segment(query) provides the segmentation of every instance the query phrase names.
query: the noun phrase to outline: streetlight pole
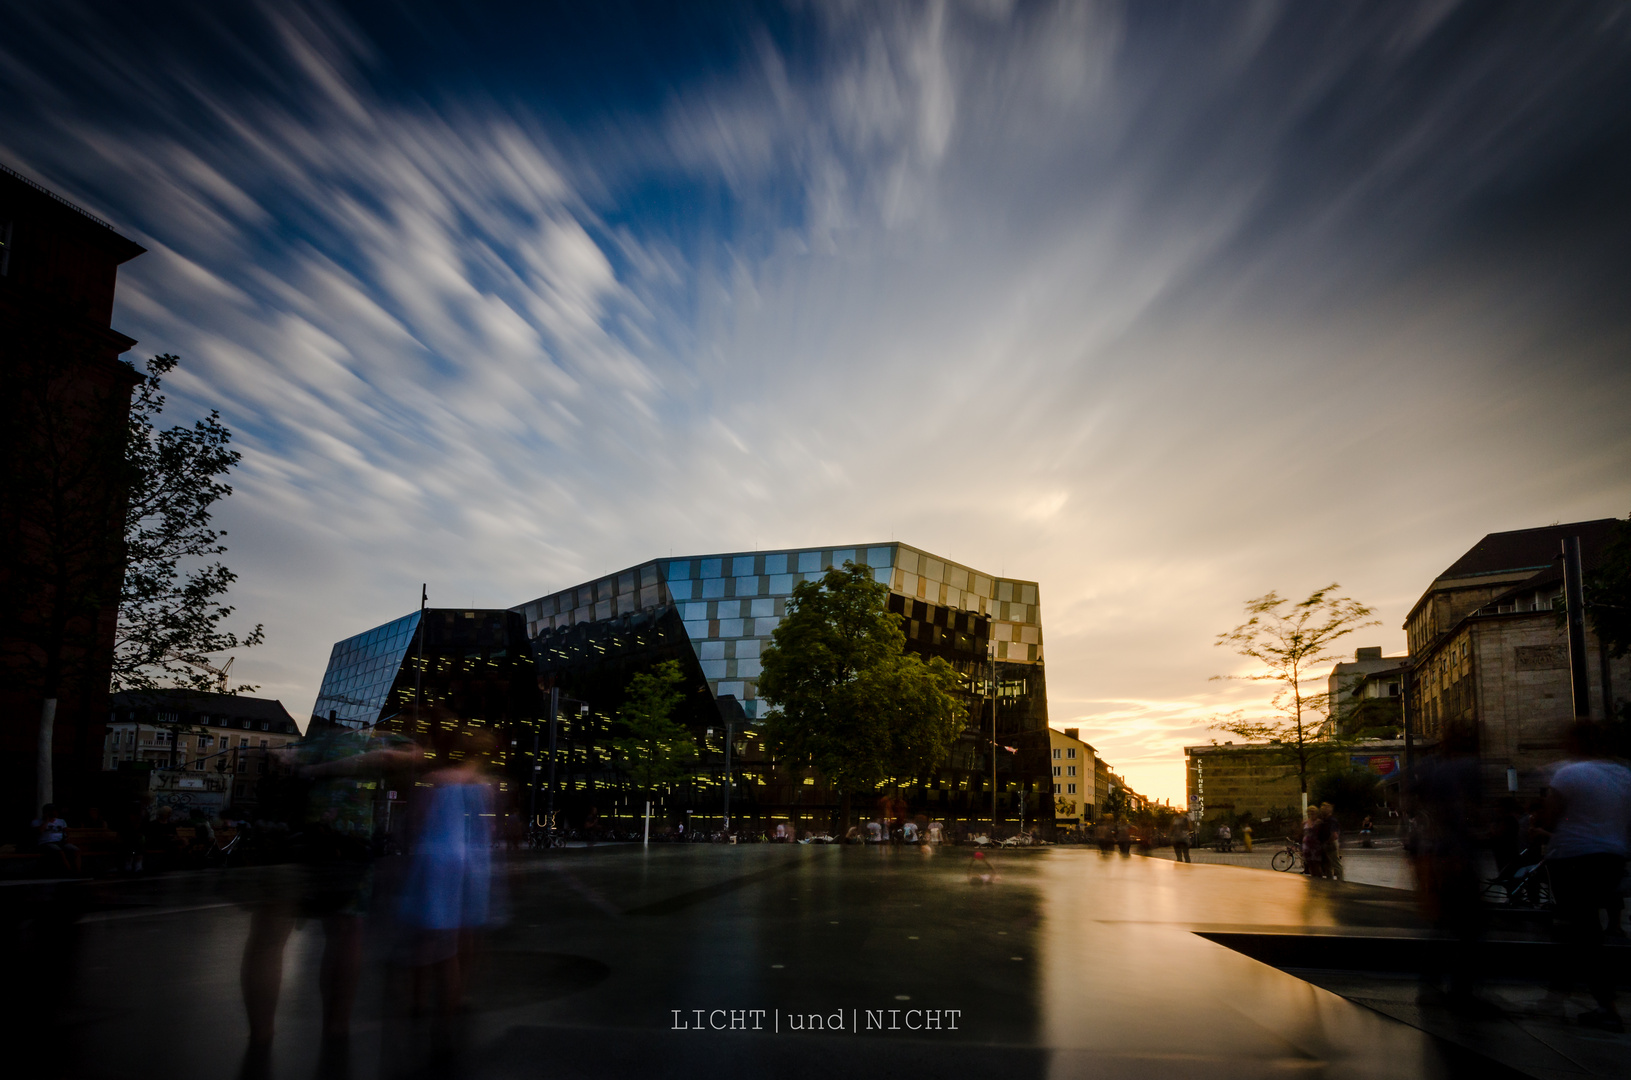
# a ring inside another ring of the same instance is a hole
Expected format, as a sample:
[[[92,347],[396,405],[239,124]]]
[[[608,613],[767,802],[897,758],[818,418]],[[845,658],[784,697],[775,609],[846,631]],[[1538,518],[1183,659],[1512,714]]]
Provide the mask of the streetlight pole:
[[[991,663],[992,730],[991,747],[992,782],[992,832],[995,832],[997,825],[997,644],[991,641],[988,645]]]
[[[730,826],[730,807],[732,791],[731,755],[732,748],[733,721],[727,717],[725,721],[725,789],[723,815],[724,831],[728,834]]]

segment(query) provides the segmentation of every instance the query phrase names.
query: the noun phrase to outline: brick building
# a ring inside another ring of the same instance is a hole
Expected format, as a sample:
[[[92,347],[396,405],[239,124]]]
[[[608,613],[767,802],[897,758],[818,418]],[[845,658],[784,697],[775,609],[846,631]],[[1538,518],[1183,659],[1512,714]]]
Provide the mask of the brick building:
[[[1507,789],[1506,770],[1514,770],[1520,795],[1538,794],[1545,780],[1539,769],[1562,756],[1564,732],[1574,719],[1567,632],[1557,608],[1563,591],[1561,544],[1565,538],[1580,537],[1584,565],[1589,572],[1617,527],[1613,518],[1488,535],[1436,578],[1410,612],[1405,624],[1412,658],[1407,709],[1412,732],[1431,740],[1457,725],[1475,736],[1494,791]],[[1587,627],[1590,714],[1599,719],[1612,713],[1631,691],[1631,657],[1614,660]]]
[[[7,817],[26,820],[37,799],[36,768],[43,714],[54,712],[52,747],[53,800],[68,806],[84,805],[100,772],[119,591],[123,577],[124,447],[131,393],[139,376],[119,357],[136,343],[110,327],[118,267],[144,251],[104,222],[0,165],[0,359],[7,387],[0,399],[0,452],[6,463],[0,495],[0,535],[6,536],[7,558],[0,562],[0,778]]]

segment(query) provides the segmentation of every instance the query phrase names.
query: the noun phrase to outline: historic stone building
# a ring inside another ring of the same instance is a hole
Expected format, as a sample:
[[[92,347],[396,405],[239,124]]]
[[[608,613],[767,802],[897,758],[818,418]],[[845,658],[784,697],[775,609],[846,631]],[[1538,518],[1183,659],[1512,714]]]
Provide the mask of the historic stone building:
[[[1407,718],[1413,734],[1430,742],[1457,726],[1475,738],[1493,789],[1506,791],[1508,769],[1520,794],[1538,794],[1545,781],[1540,769],[1562,756],[1564,733],[1574,718],[1567,633],[1558,609],[1563,591],[1561,541],[1579,536],[1583,562],[1589,572],[1617,526],[1613,518],[1488,535],[1436,578],[1409,613],[1405,624],[1411,657]],[[1592,717],[1610,716],[1631,690],[1631,659],[1613,660],[1587,628],[1589,692]]]

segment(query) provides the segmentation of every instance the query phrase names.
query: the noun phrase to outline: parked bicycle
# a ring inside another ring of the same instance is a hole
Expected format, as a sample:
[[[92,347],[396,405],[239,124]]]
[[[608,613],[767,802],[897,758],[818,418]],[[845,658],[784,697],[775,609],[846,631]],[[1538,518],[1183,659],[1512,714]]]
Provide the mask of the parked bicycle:
[[[1303,859],[1300,841],[1287,836],[1285,847],[1275,853],[1271,860],[1271,865],[1274,870],[1282,872],[1303,869]]]

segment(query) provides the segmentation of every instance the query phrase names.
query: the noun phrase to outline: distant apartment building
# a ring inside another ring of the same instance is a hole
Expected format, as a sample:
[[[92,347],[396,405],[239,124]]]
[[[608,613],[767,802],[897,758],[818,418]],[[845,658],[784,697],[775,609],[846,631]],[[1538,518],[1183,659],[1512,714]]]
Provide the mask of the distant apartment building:
[[[1301,789],[1295,748],[1282,743],[1225,743],[1184,747],[1188,806],[1200,819],[1293,816],[1301,814]],[[1368,770],[1387,780],[1398,775],[1403,765],[1404,744],[1402,740],[1368,740],[1338,743],[1320,740],[1311,759],[1310,778],[1329,771]]]
[[[1328,679],[1330,713],[1338,733],[1345,736],[1368,735],[1375,737],[1397,737],[1402,726],[1403,687],[1409,663],[1408,655],[1383,656],[1381,647],[1361,647],[1356,652],[1354,660],[1336,663]]]
[[[1563,755],[1565,731],[1574,719],[1567,632],[1557,610],[1563,590],[1561,542],[1578,536],[1587,571],[1596,563],[1619,523],[1611,518],[1487,535],[1439,575],[1412,608],[1405,623],[1411,657],[1407,713],[1413,734],[1432,740],[1457,727],[1475,739],[1492,785],[1504,790],[1500,775],[1511,769],[1520,794],[1538,794],[1545,780],[1540,769]],[[1614,659],[1587,627],[1589,697],[1593,717],[1611,715],[1631,690],[1631,658]]]
[[[157,803],[185,809],[195,806],[217,812],[232,805],[241,809],[253,804],[260,779],[278,768],[273,753],[302,737],[292,717],[278,700],[180,690],[132,691],[114,695],[103,748],[103,770],[148,771]]]
[[[1075,826],[1090,824],[1096,820],[1102,805],[1104,789],[1097,786],[1101,768],[1107,784],[1110,772],[1092,746],[1080,739],[1080,728],[1049,729],[1056,825]]]

